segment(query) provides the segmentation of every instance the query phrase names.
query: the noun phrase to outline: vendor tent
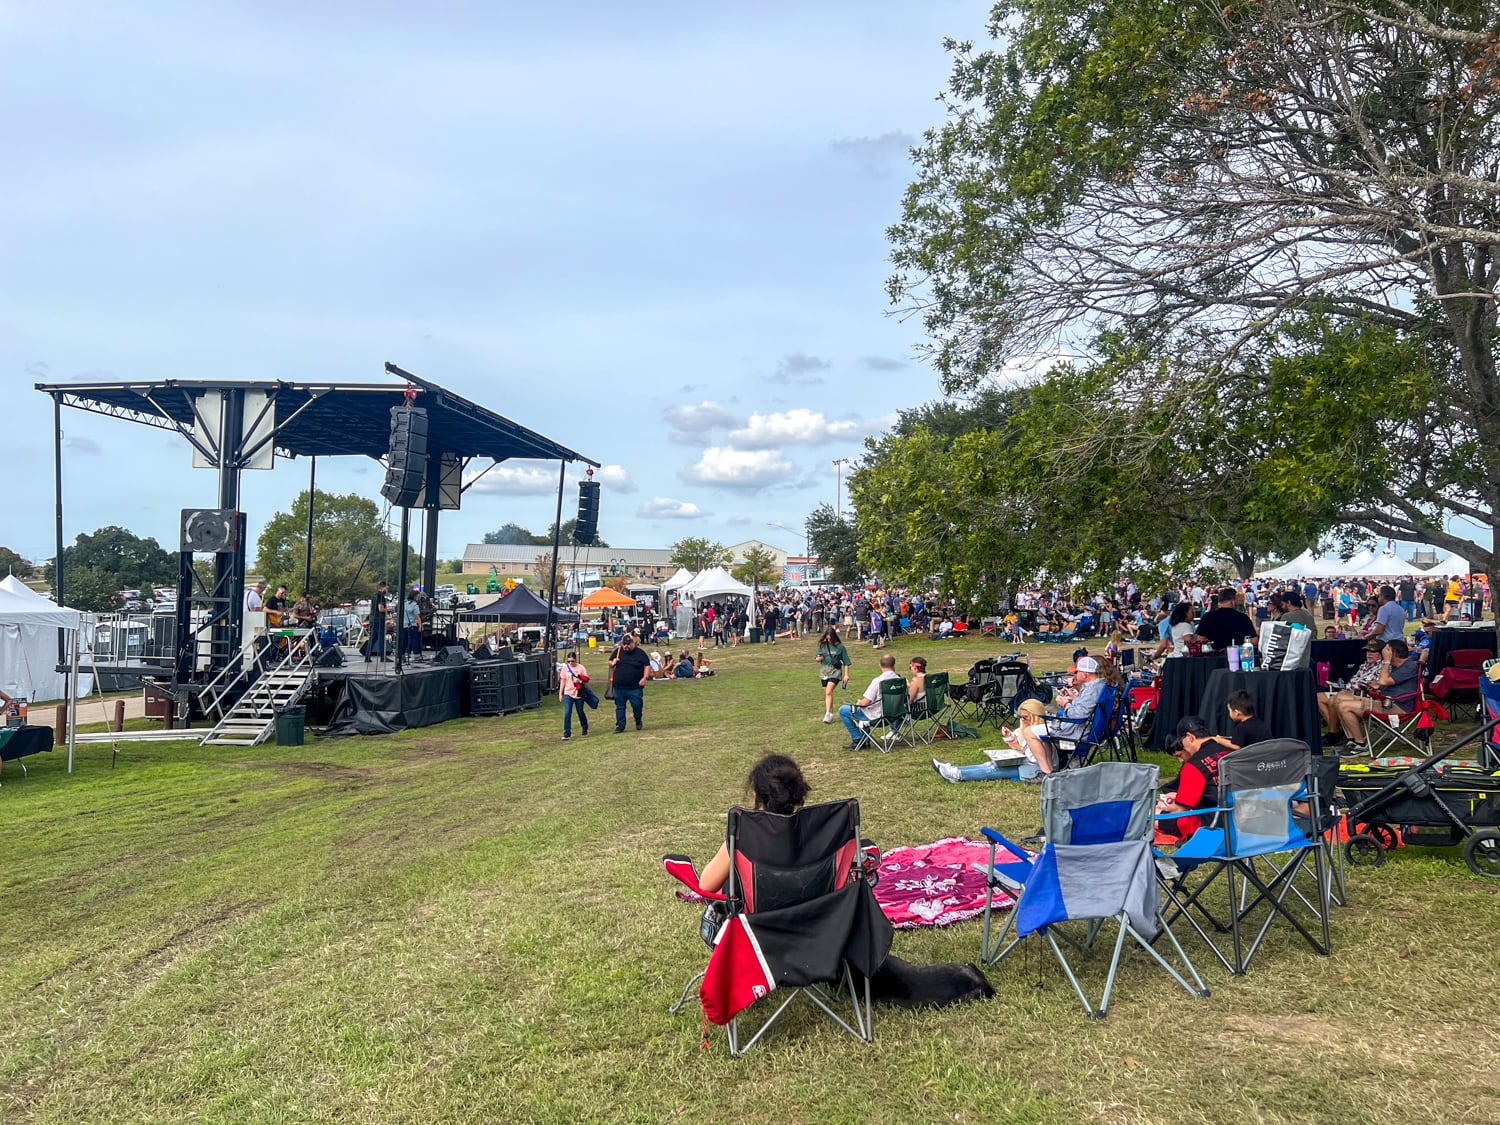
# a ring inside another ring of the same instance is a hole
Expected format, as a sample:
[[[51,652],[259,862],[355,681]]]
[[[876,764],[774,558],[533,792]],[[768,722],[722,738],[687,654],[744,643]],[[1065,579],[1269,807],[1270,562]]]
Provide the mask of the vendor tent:
[[[1471,573],[1468,559],[1454,554],[1450,554],[1432,567],[1422,572],[1427,575],[1438,576],[1457,575],[1467,575]]]
[[[1315,573],[1311,568],[1317,565],[1317,556],[1311,548],[1303,551],[1300,555],[1286,563],[1258,571],[1256,577],[1277,580],[1311,576]]]
[[[600,587],[577,602],[579,609],[626,608],[634,608],[636,603],[633,598],[607,587]]]
[[[83,616],[79,611],[59,606],[32,590],[13,576],[8,576],[0,582],[0,684],[8,694],[25,697],[30,700],[62,698],[65,694],[69,701],[68,734],[68,771],[72,771],[76,702],[80,690],[92,690],[92,676],[81,686],[78,675],[78,639]],[[59,628],[65,630],[70,638],[70,676],[66,678],[56,671],[57,645],[56,632]]]
[[[689,584],[693,579],[693,574],[686,569],[680,567],[672,576],[662,583],[662,589],[667,592],[677,590]]]
[[[1345,575],[1359,577],[1394,577],[1414,573],[1410,563],[1402,559],[1388,548],[1380,554],[1357,568],[1345,571]]]
[[[545,623],[548,617],[548,604],[524,586],[518,585],[511,592],[468,610],[460,611],[456,619],[461,622],[498,622]],[[578,615],[572,611],[553,606],[551,610],[552,621],[563,623],[572,623],[578,620]]]
[[[752,593],[751,587],[735,579],[723,567],[714,567],[702,572],[680,592],[695,601],[724,596],[742,596],[749,597]]]

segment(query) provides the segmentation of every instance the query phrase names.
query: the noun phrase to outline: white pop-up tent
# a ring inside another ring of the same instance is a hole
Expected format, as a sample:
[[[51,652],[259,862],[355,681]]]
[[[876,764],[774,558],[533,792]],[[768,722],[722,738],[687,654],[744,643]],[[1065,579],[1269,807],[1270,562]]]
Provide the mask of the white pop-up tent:
[[[1435,576],[1464,575],[1471,573],[1469,563],[1467,559],[1456,554],[1450,554],[1432,567],[1422,572],[1427,575]]]
[[[1286,563],[1257,572],[1256,576],[1265,579],[1288,579],[1315,575],[1313,569],[1317,564],[1317,554],[1311,549],[1303,551],[1300,555]]]
[[[714,567],[700,573],[692,581],[682,588],[681,593],[695,601],[700,601],[710,598],[724,596],[750,596],[753,592],[751,587],[735,579],[723,567]]]
[[[1346,571],[1345,575],[1360,577],[1394,577],[1415,573],[1410,563],[1402,559],[1388,548],[1379,555],[1371,559],[1356,569]]]
[[[682,588],[690,584],[695,576],[687,569],[679,567],[677,571],[662,584],[663,591],[668,593]]]
[[[78,673],[79,637],[83,616],[79,611],[59,606],[32,590],[12,575],[0,580],[0,683],[8,694],[26,697],[31,700],[68,697],[68,772],[72,772],[77,700],[81,690],[92,690],[92,676],[80,685]],[[56,671],[56,629],[64,629],[69,637],[69,673],[67,679]]]

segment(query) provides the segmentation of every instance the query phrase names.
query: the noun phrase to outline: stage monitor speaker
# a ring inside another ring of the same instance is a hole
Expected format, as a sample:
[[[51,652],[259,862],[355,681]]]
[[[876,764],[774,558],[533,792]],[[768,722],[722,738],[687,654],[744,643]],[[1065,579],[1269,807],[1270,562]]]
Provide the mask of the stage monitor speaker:
[[[420,507],[424,498],[425,476],[428,448],[428,417],[425,408],[391,407],[391,424],[386,478],[380,493],[396,507]]]
[[[600,495],[600,483],[592,480],[584,480],[579,482],[579,502],[577,519],[573,534],[574,541],[580,545],[593,545],[597,538]]]
[[[341,667],[344,663],[344,659],[340,650],[336,647],[332,647],[323,651],[316,660],[317,666],[330,668]]]
[[[473,656],[475,660],[484,661],[493,660],[496,656],[487,643],[483,643],[478,648],[473,651]]]
[[[236,511],[223,509],[183,509],[181,513],[181,523],[180,550],[184,552],[205,553],[235,553],[236,547],[238,520]]]
[[[438,652],[435,659],[435,663],[449,665],[457,665],[466,663],[469,655],[467,650],[462,645],[444,646]]]

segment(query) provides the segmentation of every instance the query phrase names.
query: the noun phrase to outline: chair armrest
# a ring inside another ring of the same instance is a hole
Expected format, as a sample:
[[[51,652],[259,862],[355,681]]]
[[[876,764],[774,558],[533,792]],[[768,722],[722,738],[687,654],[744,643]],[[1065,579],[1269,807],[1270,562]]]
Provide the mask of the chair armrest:
[[[1154,816],[1154,821],[1163,821],[1174,820],[1190,816],[1207,818],[1211,819],[1213,815],[1229,811],[1221,807],[1212,807],[1210,808],[1187,810],[1182,812],[1166,814],[1160,812]]]
[[[685,855],[673,854],[663,857],[662,863],[665,871],[684,885],[694,894],[706,899],[723,902],[727,897],[724,893],[717,891],[707,891],[702,888],[699,881],[699,874],[691,859]]]
[[[1030,852],[1011,842],[992,828],[984,827],[980,831],[991,843],[1004,849],[1016,858],[1028,863],[1035,858],[1034,853]]]

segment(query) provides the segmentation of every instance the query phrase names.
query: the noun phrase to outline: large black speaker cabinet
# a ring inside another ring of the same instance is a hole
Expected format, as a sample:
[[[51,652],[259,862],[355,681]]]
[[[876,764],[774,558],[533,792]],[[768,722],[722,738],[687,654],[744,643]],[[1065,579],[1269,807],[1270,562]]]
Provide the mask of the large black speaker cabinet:
[[[425,471],[428,449],[428,416],[424,408],[404,407],[391,407],[390,439],[386,478],[381,490],[382,495],[396,507],[419,507],[424,499]]]
[[[598,481],[584,480],[579,483],[579,500],[577,520],[573,534],[574,542],[585,546],[594,544],[597,538],[600,498],[600,485]]]
[[[322,652],[317,659],[317,666],[333,668],[343,666],[344,660],[341,651],[336,647],[330,647]]]
[[[446,646],[439,650],[435,658],[435,663],[447,665],[457,665],[465,663],[468,659],[468,651],[460,645]]]

